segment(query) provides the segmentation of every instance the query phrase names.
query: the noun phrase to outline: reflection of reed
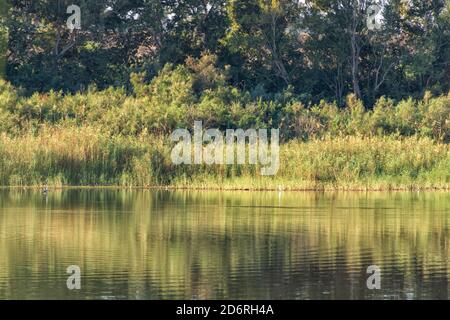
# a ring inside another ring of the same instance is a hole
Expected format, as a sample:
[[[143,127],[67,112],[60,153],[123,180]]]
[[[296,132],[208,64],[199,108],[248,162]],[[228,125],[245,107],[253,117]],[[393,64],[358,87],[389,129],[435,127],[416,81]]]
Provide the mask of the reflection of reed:
[[[30,278],[37,283],[65,277],[65,266],[78,263],[88,275],[85,288],[95,296],[99,287],[119,287],[124,296],[171,298],[227,298],[320,297],[322,291],[331,290],[330,297],[352,298],[364,295],[362,278],[368,265],[377,264],[386,270],[387,284],[398,289],[415,287],[419,283],[426,287],[423,293],[448,298],[450,201],[450,193],[370,193],[319,194],[315,193],[208,193],[192,192],[180,193],[139,191],[79,191],[51,192],[47,200],[38,193],[11,191],[3,191],[0,195],[0,296],[20,295],[20,285],[25,283],[16,280]],[[62,287],[51,294],[67,294]],[[438,291],[434,286],[439,282]]]

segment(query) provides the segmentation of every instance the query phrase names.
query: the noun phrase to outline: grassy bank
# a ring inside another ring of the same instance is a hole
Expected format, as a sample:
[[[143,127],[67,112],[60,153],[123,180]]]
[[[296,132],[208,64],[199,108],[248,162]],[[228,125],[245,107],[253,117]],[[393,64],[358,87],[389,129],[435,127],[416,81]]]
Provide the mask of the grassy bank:
[[[353,94],[347,97],[345,105],[324,101],[314,105],[303,101],[288,90],[277,96],[256,97],[225,84],[221,71],[208,64],[208,68],[200,68],[203,62],[198,61],[195,68],[184,66],[164,68],[149,84],[139,75],[132,75],[133,93],[121,88],[98,90],[94,87],[74,94],[58,92],[38,93],[28,96],[7,82],[0,80],[0,186],[125,186],[146,187],[159,186],[184,188],[219,189],[362,190],[421,189],[450,189],[450,94],[435,96],[427,91],[421,99],[410,98],[398,101],[381,96],[372,106],[367,106]],[[174,166],[171,160],[172,142],[167,138],[177,128],[192,128],[195,120],[203,122],[204,128],[218,128],[222,130],[240,128],[279,128],[281,145],[280,169],[275,177],[260,177],[260,168],[248,165],[188,166]]]
[[[138,137],[110,136],[95,128],[87,127],[60,128],[56,127],[45,127],[36,134],[29,134],[13,137],[4,134],[0,135],[0,184],[6,186],[37,186],[46,184],[56,187],[65,186],[102,185],[130,187],[170,186],[184,188],[241,189],[332,190],[374,190],[450,188],[450,148],[448,144],[436,142],[428,138],[406,137],[402,138],[388,137],[345,137],[329,139],[318,139],[302,142],[294,140],[281,145],[280,169],[275,177],[262,177],[258,167],[247,165],[204,165],[176,166],[172,164],[170,156],[172,143],[165,139],[143,134]]]

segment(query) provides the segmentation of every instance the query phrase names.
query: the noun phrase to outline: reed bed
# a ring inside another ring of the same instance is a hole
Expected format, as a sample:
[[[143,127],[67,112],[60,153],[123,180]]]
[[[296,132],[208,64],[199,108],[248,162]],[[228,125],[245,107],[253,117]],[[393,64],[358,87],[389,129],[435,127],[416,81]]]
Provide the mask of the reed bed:
[[[257,190],[384,190],[407,189],[449,189],[450,175],[450,149],[448,144],[440,143],[424,137],[381,137],[363,138],[358,136],[316,139],[305,142],[294,140],[281,145],[280,168],[276,176],[262,177],[258,166],[244,165],[173,165],[170,156],[173,144],[166,138],[148,135],[132,136],[111,136],[94,127],[63,127],[47,126],[35,134],[30,133],[14,137],[4,134],[0,135],[0,184],[6,186],[37,186],[48,185],[52,187],[74,186],[164,187],[210,189]]]

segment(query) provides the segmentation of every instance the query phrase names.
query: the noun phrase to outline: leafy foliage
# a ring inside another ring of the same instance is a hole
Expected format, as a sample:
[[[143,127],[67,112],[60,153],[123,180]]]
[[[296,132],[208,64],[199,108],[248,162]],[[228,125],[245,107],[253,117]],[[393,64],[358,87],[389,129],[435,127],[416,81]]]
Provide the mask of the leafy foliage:
[[[310,0],[302,2],[295,0],[210,0],[206,1],[194,0],[87,0],[79,1],[82,13],[82,28],[71,33],[66,26],[66,7],[73,2],[65,0],[27,1],[3,0],[0,39],[8,38],[7,80],[31,93],[52,90],[70,92],[85,91],[92,84],[103,90],[110,86],[132,89],[132,73],[144,74],[147,82],[162,72],[165,64],[183,65],[188,58],[199,59],[203,56],[215,57],[217,66],[225,71],[227,84],[261,97],[282,93],[289,88],[307,102],[319,103],[323,99],[336,101],[339,106],[344,106],[347,94],[353,93],[368,105],[372,105],[379,97],[384,96],[398,100],[409,97],[419,98],[428,90],[435,95],[446,94],[450,88],[450,13],[448,0],[415,0],[407,2],[396,0],[389,0],[383,8],[383,23],[380,30],[368,30],[367,25],[367,10],[371,2],[367,0]],[[195,91],[207,89],[200,86]]]

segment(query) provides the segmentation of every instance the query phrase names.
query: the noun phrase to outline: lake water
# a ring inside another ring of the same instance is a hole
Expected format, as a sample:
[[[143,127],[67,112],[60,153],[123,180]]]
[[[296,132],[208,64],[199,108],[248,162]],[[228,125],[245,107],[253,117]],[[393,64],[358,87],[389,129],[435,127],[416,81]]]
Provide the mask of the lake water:
[[[450,192],[383,193],[189,192],[112,190],[75,190],[51,191],[47,197],[36,191],[0,190],[0,299],[448,299],[450,291]],[[81,290],[68,290],[66,283],[69,276],[66,269],[72,265],[80,266],[81,273]],[[367,289],[367,268],[372,265],[379,266],[381,289]]]

